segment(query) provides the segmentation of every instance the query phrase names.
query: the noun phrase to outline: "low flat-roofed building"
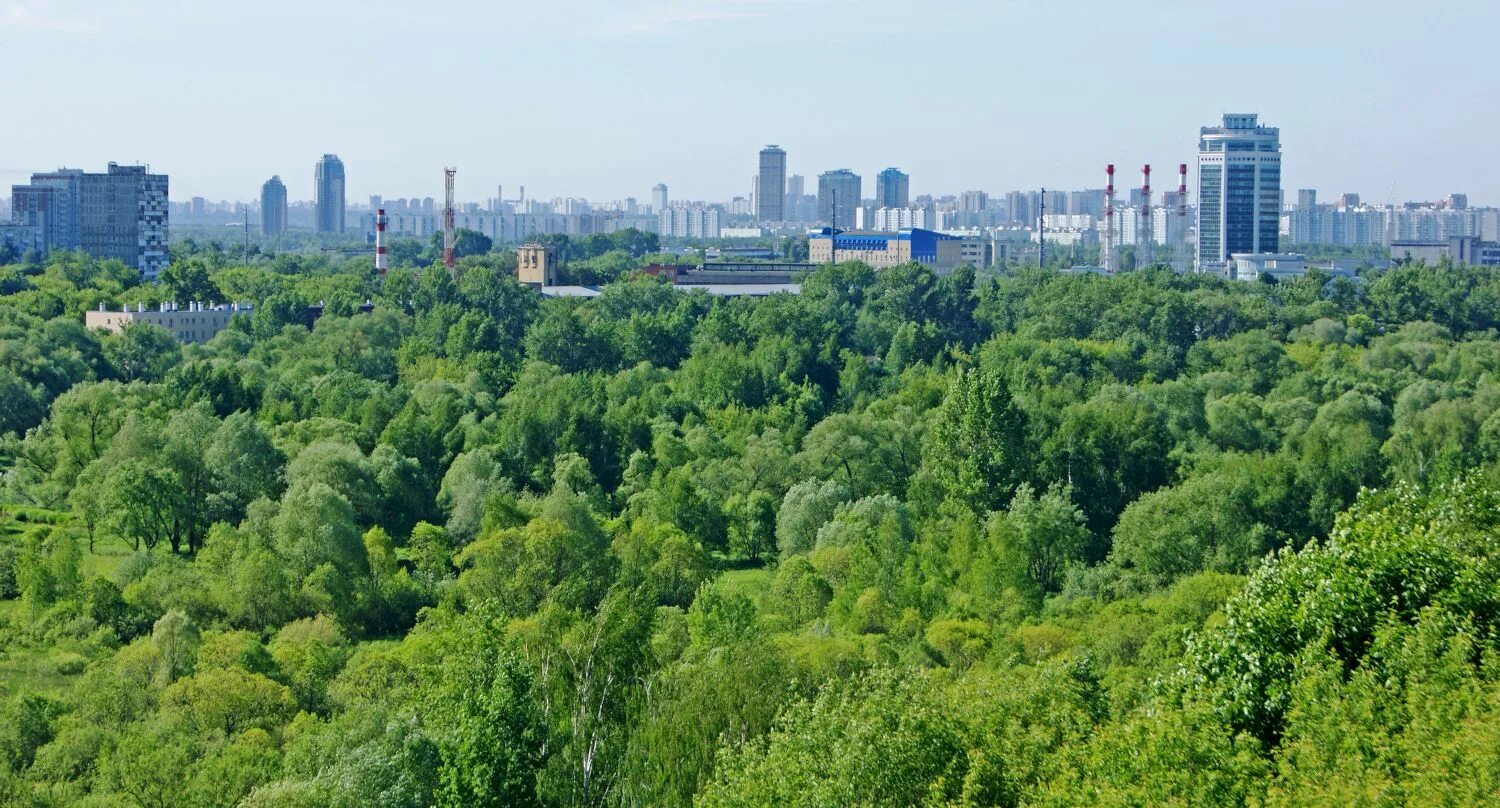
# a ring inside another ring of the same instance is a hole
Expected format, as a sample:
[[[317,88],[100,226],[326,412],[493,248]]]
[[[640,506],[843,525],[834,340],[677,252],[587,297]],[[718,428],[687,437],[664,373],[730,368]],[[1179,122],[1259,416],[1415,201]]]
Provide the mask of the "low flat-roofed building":
[[[987,268],[996,264],[997,260],[997,252],[1002,256],[1004,252],[1003,247],[997,250],[997,244],[987,239],[979,238],[963,238],[960,242],[960,251],[961,261],[977,269]],[[999,259],[1003,262],[1003,256]]]
[[[1230,278],[1247,281],[1259,280],[1262,275],[1269,275],[1279,280],[1295,278],[1306,274],[1307,268],[1306,256],[1300,254],[1278,253],[1259,253],[1249,254],[1238,253],[1231,255],[1228,267]]]
[[[1455,263],[1476,266],[1500,266],[1500,243],[1486,242],[1474,236],[1452,237],[1444,241],[1393,241],[1390,246],[1390,258],[1392,262],[1422,261],[1428,264],[1437,264],[1445,255]]]
[[[85,326],[121,333],[127,325],[142,323],[155,325],[167,330],[181,343],[202,343],[208,341],[227,328],[231,320],[238,315],[250,316],[253,312],[252,305],[239,303],[221,304],[190,303],[183,307],[167,301],[154,308],[148,308],[143,304],[137,304],[134,310],[127,306],[120,310],[109,310],[103,303],[98,310],[85,312]]]
[[[712,296],[735,297],[760,297],[783,293],[790,294],[799,294],[801,285],[797,283],[715,283],[711,284],[674,284],[672,288],[687,293],[700,290]],[[590,298],[599,296],[602,292],[597,286],[558,285],[540,287],[540,293],[545,297],[553,298],[562,297],[575,297]]]

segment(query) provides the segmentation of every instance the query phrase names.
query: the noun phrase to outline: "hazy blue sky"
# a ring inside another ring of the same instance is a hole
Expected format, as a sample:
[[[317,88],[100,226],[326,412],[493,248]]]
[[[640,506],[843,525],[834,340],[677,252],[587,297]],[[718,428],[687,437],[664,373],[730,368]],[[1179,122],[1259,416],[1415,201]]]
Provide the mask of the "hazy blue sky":
[[[61,165],[99,170],[108,160],[141,161],[172,175],[172,198],[252,199],[264,178],[280,173],[294,199],[311,197],[313,163],[324,152],[337,152],[347,164],[349,198],[441,195],[441,167],[457,164],[459,197],[478,200],[525,184],[529,197],[648,198],[652,183],[666,181],[674,198],[722,198],[747,193],[759,146],[775,142],[787,149],[789,172],[806,175],[845,166],[867,177],[892,164],[912,174],[912,194],[1037,187],[1098,187],[1104,162],[1114,161],[1133,185],[1141,162],[1152,162],[1163,188],[1179,162],[1194,162],[1197,129],[1228,111],[1249,111],[1282,128],[1286,190],[1359,191],[1369,200],[1425,198],[1466,191],[1474,202],[1500,204],[1500,65],[1493,56],[1500,15],[1497,0],[1077,0],[1069,3],[935,0],[450,0],[0,0],[0,185]]]

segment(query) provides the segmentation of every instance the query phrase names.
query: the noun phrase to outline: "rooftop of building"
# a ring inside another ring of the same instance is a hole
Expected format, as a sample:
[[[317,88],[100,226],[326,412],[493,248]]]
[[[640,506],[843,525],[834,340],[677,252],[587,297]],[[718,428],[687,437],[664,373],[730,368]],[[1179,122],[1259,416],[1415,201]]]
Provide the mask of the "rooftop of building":
[[[734,283],[724,284],[676,285],[671,288],[687,291],[701,290],[710,295],[719,296],[743,296],[758,297],[784,293],[789,294],[800,294],[801,283],[770,283],[756,284]],[[542,286],[541,294],[546,297],[577,297],[590,298],[599,296],[602,292],[598,286],[565,285]]]
[[[887,242],[893,239],[907,241],[928,239],[935,240],[961,240],[961,237],[922,228],[904,228],[898,231],[852,231],[840,230],[834,233],[832,228],[824,228],[819,232],[809,234],[809,238],[816,239],[836,238],[836,246],[863,241],[872,242]]]
[[[1221,125],[1201,128],[1201,134],[1205,136],[1217,135],[1224,136],[1242,136],[1246,135],[1279,136],[1279,128],[1261,125],[1258,120],[1258,115],[1245,113],[1225,113]]]

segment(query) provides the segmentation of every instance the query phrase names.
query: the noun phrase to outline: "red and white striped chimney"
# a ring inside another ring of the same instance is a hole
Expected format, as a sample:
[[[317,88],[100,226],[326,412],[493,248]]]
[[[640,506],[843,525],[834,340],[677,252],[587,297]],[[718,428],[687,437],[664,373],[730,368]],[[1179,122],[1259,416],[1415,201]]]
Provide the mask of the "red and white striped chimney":
[[[1151,166],[1148,164],[1143,166],[1143,184],[1142,188],[1143,200],[1143,212],[1149,218],[1151,205],[1151,185],[1150,181],[1151,175]]]
[[[375,268],[382,277],[387,273],[388,266],[387,259],[387,248],[385,244],[385,235],[387,224],[386,210],[382,208],[377,211],[376,220],[376,241]]]
[[[1179,217],[1186,217],[1187,211],[1187,174],[1188,168],[1187,164],[1179,164],[1178,211]]]

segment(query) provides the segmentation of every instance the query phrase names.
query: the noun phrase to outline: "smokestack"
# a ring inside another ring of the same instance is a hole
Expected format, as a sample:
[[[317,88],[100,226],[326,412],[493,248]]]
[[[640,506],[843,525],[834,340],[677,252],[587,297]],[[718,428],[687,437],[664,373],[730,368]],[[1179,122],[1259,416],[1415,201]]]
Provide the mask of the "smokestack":
[[[1187,172],[1188,168],[1187,164],[1179,164],[1179,185],[1178,190],[1179,198],[1178,215],[1185,218],[1187,211],[1186,198],[1187,192]]]
[[[377,212],[375,221],[376,227],[375,268],[380,276],[384,276],[388,271],[387,256],[387,248],[385,244],[385,235],[387,224],[386,210],[381,207]]]
[[[1115,274],[1114,218],[1115,190],[1114,180],[1115,170],[1114,164],[1108,164],[1106,169],[1107,177],[1105,205],[1105,229],[1102,250],[1102,262],[1107,274]]]
[[[1152,167],[1148,164],[1143,166],[1142,204],[1140,219],[1138,223],[1138,237],[1136,242],[1138,257],[1138,266],[1151,266],[1154,262],[1153,246],[1155,235],[1153,230],[1152,215],[1152,200],[1150,179]]]

